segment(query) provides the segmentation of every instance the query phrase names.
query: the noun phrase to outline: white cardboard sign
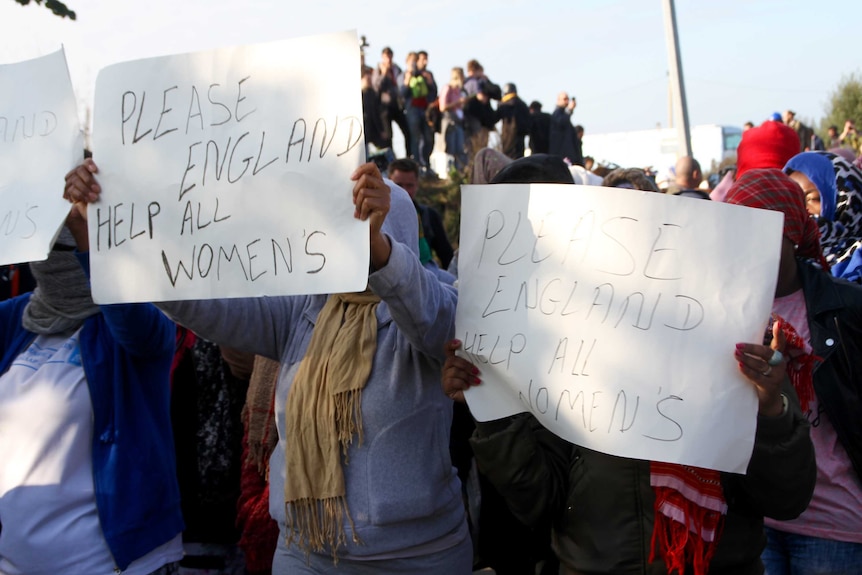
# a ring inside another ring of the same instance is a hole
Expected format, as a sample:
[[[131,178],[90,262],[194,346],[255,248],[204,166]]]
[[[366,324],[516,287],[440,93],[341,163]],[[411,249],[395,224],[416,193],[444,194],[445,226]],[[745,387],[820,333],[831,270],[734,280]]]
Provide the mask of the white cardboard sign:
[[[351,174],[365,158],[359,79],[360,65],[359,45],[355,31],[269,43],[148,59],[113,65],[101,71],[97,79],[94,122],[94,158],[100,169],[101,201],[91,205],[88,211],[94,300],[104,303],[362,291],[367,282],[369,252],[368,225],[353,218]]]
[[[733,355],[738,342],[761,342],[770,313],[777,276],[783,220],[781,213],[625,189],[562,185],[521,185],[463,186],[462,193],[457,337],[464,342],[463,355],[480,367],[483,383],[465,394],[474,417],[484,422],[529,410],[555,434],[576,444],[618,456],[663,461],[744,473],[752,451],[757,409],[755,389],[740,374]]]
[[[14,64],[0,65],[0,207],[0,264],[46,260],[51,246],[70,209],[70,205],[63,197],[65,175],[83,159],[83,140],[78,121],[76,103],[63,49],[46,56]]]

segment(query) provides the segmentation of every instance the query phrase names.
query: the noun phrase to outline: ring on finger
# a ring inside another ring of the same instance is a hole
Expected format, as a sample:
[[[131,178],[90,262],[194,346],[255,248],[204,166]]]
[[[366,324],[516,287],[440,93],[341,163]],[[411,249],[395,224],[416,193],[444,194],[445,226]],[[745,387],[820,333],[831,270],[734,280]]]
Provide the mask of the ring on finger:
[[[779,364],[783,361],[783,354],[777,349],[773,351],[771,357],[767,360],[768,366],[775,366]]]
[[[765,377],[770,375],[773,369],[773,366],[771,365],[767,365],[767,369],[765,371],[761,372],[761,375]]]

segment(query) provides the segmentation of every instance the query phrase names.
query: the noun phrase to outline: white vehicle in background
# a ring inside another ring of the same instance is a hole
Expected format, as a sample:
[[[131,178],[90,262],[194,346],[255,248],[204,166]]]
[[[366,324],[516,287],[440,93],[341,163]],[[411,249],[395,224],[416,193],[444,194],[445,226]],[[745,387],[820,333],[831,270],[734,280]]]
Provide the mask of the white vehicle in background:
[[[588,131],[583,135],[583,156],[591,156],[597,164],[606,165],[616,164],[621,167],[649,168],[660,174],[669,173],[675,165],[678,158],[679,143],[676,128],[655,128],[657,129],[597,134],[592,134]],[[692,156],[700,163],[703,173],[717,172],[722,161],[736,156],[736,149],[742,136],[742,129],[737,127],[709,124],[695,126],[690,129]]]

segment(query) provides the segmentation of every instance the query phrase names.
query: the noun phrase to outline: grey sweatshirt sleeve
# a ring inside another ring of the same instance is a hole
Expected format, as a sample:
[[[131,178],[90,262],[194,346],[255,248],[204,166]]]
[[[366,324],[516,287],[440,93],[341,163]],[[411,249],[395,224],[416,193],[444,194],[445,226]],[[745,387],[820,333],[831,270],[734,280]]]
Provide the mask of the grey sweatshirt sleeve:
[[[162,311],[177,323],[186,327],[205,339],[213,342],[280,361],[282,351],[285,347],[292,314],[297,303],[295,298],[286,297],[262,298],[247,298],[161,302],[156,304]]]
[[[445,359],[444,344],[454,336],[457,293],[456,289],[439,281],[434,274],[422,267],[414,252],[390,237],[392,250],[388,264],[384,268],[374,271],[369,277],[369,286],[388,306],[393,319],[401,332],[413,347],[442,363]]]
[[[524,524],[533,527],[547,525],[562,513],[565,508],[569,487],[568,472],[578,455],[575,447],[547,430],[531,414],[524,413],[489,422],[477,422],[475,431],[470,441],[477,463],[482,472],[503,497],[512,513]]]

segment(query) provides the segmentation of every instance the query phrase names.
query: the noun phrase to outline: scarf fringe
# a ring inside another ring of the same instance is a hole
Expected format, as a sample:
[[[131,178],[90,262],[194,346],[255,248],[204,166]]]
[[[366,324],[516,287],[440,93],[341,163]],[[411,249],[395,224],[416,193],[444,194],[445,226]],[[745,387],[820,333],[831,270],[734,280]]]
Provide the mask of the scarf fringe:
[[[675,572],[684,575],[687,564],[691,566],[695,575],[706,575],[717,546],[723,526],[723,515],[719,512],[703,508],[682,497],[674,489],[659,487],[654,489],[656,496],[654,518],[655,524],[653,530],[649,561],[653,562],[659,554],[665,563],[668,574]],[[662,513],[661,509],[666,503],[684,511],[685,523],[678,522]],[[705,541],[702,536],[703,532],[711,530],[716,531],[712,541]]]
[[[788,370],[790,379],[799,400],[800,406],[803,413],[808,413],[810,403],[815,400],[815,394],[813,386],[813,371],[816,363],[822,359],[814,355],[804,354],[794,358],[788,365]]]
[[[269,468],[269,457],[271,454],[271,450],[267,449],[261,444],[248,445],[248,453],[246,461],[254,467],[254,468],[261,477],[268,478]]]
[[[289,546],[294,543],[308,556],[311,552],[322,552],[328,546],[335,565],[338,563],[337,549],[347,544],[345,529],[345,517],[350,526],[353,543],[361,545],[361,541],[355,533],[353,520],[350,516],[345,497],[339,496],[319,500],[307,498],[285,503],[287,530],[286,543]]]
[[[348,463],[347,455],[349,446],[353,443],[354,435],[361,446],[364,438],[361,408],[361,388],[339,393],[334,395],[335,425],[343,455],[345,459],[344,464]]]

